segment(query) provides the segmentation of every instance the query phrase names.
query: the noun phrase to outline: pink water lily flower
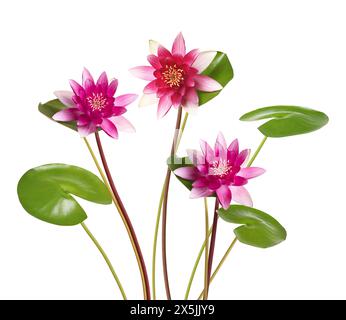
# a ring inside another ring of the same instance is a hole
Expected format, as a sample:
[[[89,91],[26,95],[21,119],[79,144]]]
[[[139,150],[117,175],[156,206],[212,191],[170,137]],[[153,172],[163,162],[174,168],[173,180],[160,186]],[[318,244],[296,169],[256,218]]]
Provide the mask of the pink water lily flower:
[[[201,146],[202,152],[194,150],[189,150],[188,155],[194,166],[186,167],[182,167],[175,170],[174,173],[181,178],[193,181],[190,197],[192,198],[207,197],[215,194],[223,208],[226,209],[230,206],[231,200],[248,206],[252,206],[251,196],[244,186],[251,179],[263,174],[266,170],[256,167],[245,167],[245,163],[251,150],[247,149],[239,152],[239,144],[237,138],[227,147],[224,136],[220,133],[217,138],[214,151],[207,142],[201,140]]]
[[[151,40],[150,45],[151,53],[147,58],[151,66],[141,66],[130,69],[130,72],[135,76],[144,80],[151,81],[144,87],[144,94],[139,105],[146,105],[158,99],[158,118],[164,117],[173,105],[176,109],[181,105],[187,112],[198,107],[199,101],[197,91],[211,92],[221,90],[223,86],[215,80],[205,75],[201,75],[201,72],[205,70],[215,57],[217,53],[216,51],[199,52],[197,48],[186,53],[185,42],[182,33],[179,33],[174,42],[171,51]]]
[[[99,127],[113,138],[118,138],[118,130],[122,131],[133,132],[135,130],[131,123],[122,115],[127,111],[126,107],[138,98],[136,94],[126,94],[114,97],[118,84],[118,79],[113,79],[109,84],[106,72],[101,74],[96,83],[88,70],[84,69],[82,77],[82,86],[73,80],[69,80],[72,91],[56,91],[55,94],[57,97],[67,108],[56,113],[53,117],[54,120],[63,122],[76,121],[78,132],[83,137],[95,132]]]

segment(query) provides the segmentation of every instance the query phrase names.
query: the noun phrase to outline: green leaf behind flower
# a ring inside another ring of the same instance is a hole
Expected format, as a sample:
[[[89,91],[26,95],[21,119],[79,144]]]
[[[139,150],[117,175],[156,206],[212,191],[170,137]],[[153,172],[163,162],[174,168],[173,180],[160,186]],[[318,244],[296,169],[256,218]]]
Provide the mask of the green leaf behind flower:
[[[234,232],[239,241],[248,245],[261,248],[266,248],[274,246],[285,240],[287,235],[286,231],[280,223],[268,214],[254,208],[241,205],[231,205],[227,210],[219,208],[218,213],[221,218],[230,223],[241,224],[241,226],[237,227]]]
[[[192,167],[193,165],[188,157],[186,157],[182,158],[174,156],[176,157],[169,157],[167,160],[167,164],[171,171],[174,173],[174,169],[175,170],[182,167]],[[184,179],[176,175],[177,179],[190,190],[192,189],[192,181]]]
[[[233,76],[233,69],[231,64],[226,54],[221,52],[217,52],[216,56],[211,63],[202,73],[202,75],[206,75],[212,78],[220,83],[224,87],[232,80]],[[218,95],[222,91],[208,92],[198,92],[199,100],[199,105],[202,105],[209,101]]]
[[[284,137],[308,133],[319,129],[326,125],[329,120],[327,115],[318,111],[306,108],[295,106],[273,106],[256,109],[243,115],[239,120],[246,121],[254,121],[272,118],[257,128],[264,135],[268,137]]]
[[[76,200],[70,195],[72,194],[86,200],[100,204],[109,204],[113,201],[108,190],[101,180],[94,174],[82,168],[75,166],[63,164],[48,164],[28,170],[21,178],[18,184],[17,190],[19,199],[24,209],[33,216],[43,221],[58,225],[67,226],[79,224],[87,218],[86,213]]]
[[[55,113],[62,110],[68,108],[57,99],[54,99],[43,104],[41,103],[39,104],[38,109],[40,112],[52,120],[56,122],[58,121],[56,121],[52,119]],[[67,127],[76,131],[77,131],[77,127],[75,121],[71,122],[58,122],[59,123]]]

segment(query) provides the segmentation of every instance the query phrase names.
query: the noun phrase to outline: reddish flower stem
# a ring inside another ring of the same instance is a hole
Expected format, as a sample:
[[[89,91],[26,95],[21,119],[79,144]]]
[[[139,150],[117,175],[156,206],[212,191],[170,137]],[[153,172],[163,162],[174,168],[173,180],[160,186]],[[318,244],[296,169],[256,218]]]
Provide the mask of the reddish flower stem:
[[[216,238],[218,219],[218,214],[219,202],[217,198],[216,197],[215,204],[212,232],[211,237],[209,253],[208,268],[208,277],[207,284],[205,289],[206,291],[205,296],[207,300],[209,289],[210,281],[212,269],[213,260],[215,248]]]
[[[167,234],[166,230],[167,222],[167,211],[168,197],[170,181],[171,171],[169,168],[167,170],[165,183],[165,187],[163,203],[162,220],[162,253],[163,271],[165,288],[167,299],[171,301],[171,296],[170,289],[168,273],[167,260],[166,236]],[[181,122],[182,113],[182,109],[183,108],[179,107],[178,112],[176,123],[174,136],[171,151],[171,161],[174,161],[174,157],[176,152],[176,143],[178,138]]]
[[[99,135],[96,130],[95,135],[97,144],[99,152],[102,162],[109,184],[119,206],[125,224],[130,233],[131,241],[133,244],[136,255],[139,261],[140,270],[144,281],[145,291],[145,296],[146,300],[150,300],[150,287],[145,263],[141,249],[134,229],[130,219],[122,201],[115,186],[114,181],[110,172]]]

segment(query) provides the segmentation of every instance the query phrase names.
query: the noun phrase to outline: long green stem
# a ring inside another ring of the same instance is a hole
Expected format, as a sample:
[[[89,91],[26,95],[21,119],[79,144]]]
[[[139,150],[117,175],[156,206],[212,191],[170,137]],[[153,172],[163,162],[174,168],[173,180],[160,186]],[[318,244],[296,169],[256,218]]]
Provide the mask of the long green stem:
[[[247,165],[247,167],[250,167],[253,163],[254,161],[257,157],[262,148],[266,141],[268,137],[264,136],[264,137],[261,142],[257,148],[255,152],[249,161]]]
[[[203,300],[207,300],[208,296],[208,272],[209,246],[209,216],[208,207],[207,198],[204,198],[205,214],[205,257],[204,276],[204,287]]]
[[[237,241],[237,238],[235,238],[232,242],[224,255],[220,261],[218,265],[212,275],[210,279],[210,283],[211,283],[220,269],[223,264],[230,253],[234,246]],[[200,295],[198,299],[200,299],[202,298],[204,294],[204,290],[203,290]]]
[[[152,284],[153,300],[156,300],[156,266],[157,246],[158,234],[161,217],[163,203],[165,192],[165,190],[167,186],[167,179],[165,178],[162,188],[161,194],[158,207],[155,227],[153,244],[152,263]],[[179,134],[177,140],[175,144],[175,152],[177,152],[179,146],[187,123],[188,117],[188,113],[185,113],[185,114],[182,125],[180,129]]]
[[[178,147],[180,144],[182,137],[184,131],[187,123],[188,117],[189,114],[186,112],[182,123],[178,138],[177,137],[176,148],[177,151]]]
[[[200,261],[206,246],[207,241],[205,239],[200,250],[198,254],[192,270],[187,287],[184,299],[187,300],[189,300],[188,299],[193,281]],[[208,240],[212,232],[212,225],[209,229],[208,234]]]
[[[95,165],[96,166],[99,173],[104,183],[109,191],[111,195],[113,194],[109,185],[106,177],[102,169],[100,164],[99,163],[95,154],[89,142],[86,138],[83,138],[84,141],[87,147],[90,154],[91,155]]]
[[[107,255],[97,240],[93,235],[83,221],[81,224],[81,225],[90,238],[97,248],[103,257],[109,268],[117,284],[122,296],[124,300],[128,300],[127,299],[125,292],[121,283],[118,276],[117,275],[114,268]]]
[[[164,193],[166,186],[166,178],[165,180],[162,189],[159,204],[156,221],[155,228],[153,245],[152,264],[152,286],[153,300],[156,300],[156,260],[157,244],[159,227],[161,216]]]

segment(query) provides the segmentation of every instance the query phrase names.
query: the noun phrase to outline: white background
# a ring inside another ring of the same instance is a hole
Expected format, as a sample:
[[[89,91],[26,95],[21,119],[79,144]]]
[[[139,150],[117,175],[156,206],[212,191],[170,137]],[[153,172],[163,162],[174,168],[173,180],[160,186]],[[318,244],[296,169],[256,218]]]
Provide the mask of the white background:
[[[346,84],[345,5],[343,0],[313,1],[201,1],[110,1],[101,0],[95,1],[25,1],[13,0],[0,3],[1,48],[0,52],[1,124],[0,299],[119,299],[120,295],[104,262],[80,226],[62,227],[47,224],[30,216],[21,208],[16,195],[17,181],[26,170],[39,165],[54,162],[74,164],[96,172],[92,161],[82,141],[77,134],[48,120],[37,111],[37,103],[53,98],[53,90],[68,89],[68,78],[80,80],[83,66],[88,67],[95,76],[104,70],[121,80],[118,93],[140,93],[145,82],[134,78],[128,73],[128,68],[146,63],[147,41],[152,38],[169,47],[179,30],[184,33],[188,48],[215,49],[227,52],[235,70],[235,78],[215,100],[204,106],[189,121],[180,151],[182,156],[187,148],[197,148],[200,137],[213,143],[219,130],[223,131],[228,140],[238,137],[242,147],[255,148],[262,138],[254,123],[243,123],[237,120],[243,113],[256,108],[279,104],[301,105],[326,112],[330,118],[328,126],[312,134],[280,139],[269,139],[255,163],[267,169],[267,173],[249,184],[255,206],[273,215],[284,225],[288,233],[287,241],[274,248],[263,250],[238,244],[210,288],[210,299],[299,299],[346,298],[345,288],[346,282],[345,232],[346,218],[344,203],[345,159]],[[153,231],[159,195],[165,172],[165,160],[169,152],[176,114],[174,110],[162,120],[156,121],[156,107],[140,108],[133,104],[127,114],[136,127],[137,134],[123,134],[117,142],[101,134],[116,182],[137,231],[150,273]],[[189,275],[204,234],[203,200],[189,200],[186,189],[173,179],[169,210],[168,239],[168,257],[173,298],[183,298]],[[81,201],[89,216],[86,222],[108,252],[130,298],[142,298],[137,266],[126,234],[114,206],[100,206]],[[233,237],[232,226],[220,220],[215,261],[219,260]],[[202,286],[203,276],[200,268],[190,295],[195,299]],[[158,265],[158,296],[164,297],[159,246]]]

